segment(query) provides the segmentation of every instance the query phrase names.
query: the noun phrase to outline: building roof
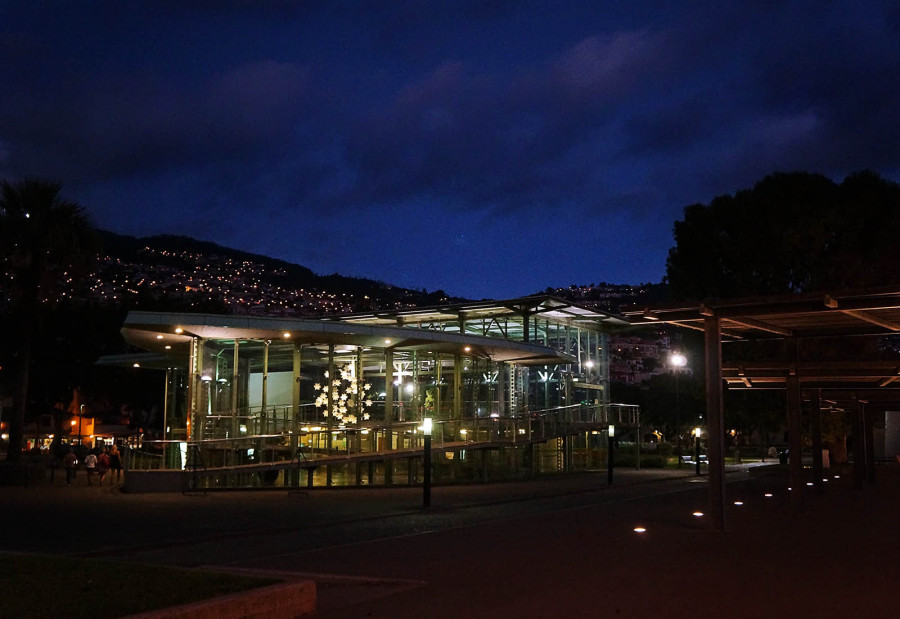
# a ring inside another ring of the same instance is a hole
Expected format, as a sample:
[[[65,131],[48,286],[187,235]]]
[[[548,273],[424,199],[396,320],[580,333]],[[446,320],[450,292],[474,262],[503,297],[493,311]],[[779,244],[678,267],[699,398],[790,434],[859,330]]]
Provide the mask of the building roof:
[[[133,359],[144,367],[178,367],[186,362],[190,342],[193,337],[227,340],[253,340],[288,341],[300,344],[331,344],[357,347],[388,348],[403,351],[416,350],[437,353],[452,353],[489,358],[495,361],[525,364],[546,364],[571,363],[577,360],[570,355],[547,346],[482,336],[403,327],[316,320],[205,314],[150,312],[129,312],[122,329],[123,336],[127,342],[149,352],[139,358],[133,356],[108,358],[107,362],[121,364]]]
[[[578,326],[613,329],[629,326],[629,322],[615,314],[588,307],[551,295],[538,295],[508,300],[486,300],[470,302],[450,303],[429,307],[422,307],[380,311],[331,317],[326,320],[363,324],[390,325],[397,326],[456,321],[462,318],[466,320],[491,319],[514,316],[533,316],[552,319],[557,322]],[[521,335],[521,329],[514,335]]]

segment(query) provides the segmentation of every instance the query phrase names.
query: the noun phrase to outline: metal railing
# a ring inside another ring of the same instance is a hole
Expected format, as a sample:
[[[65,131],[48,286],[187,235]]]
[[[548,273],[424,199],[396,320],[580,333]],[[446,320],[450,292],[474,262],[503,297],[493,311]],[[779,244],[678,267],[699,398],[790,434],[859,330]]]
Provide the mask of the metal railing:
[[[289,462],[300,452],[307,462],[334,456],[358,456],[397,453],[422,449],[424,438],[419,421],[363,422],[350,428],[340,425],[329,428],[311,406],[301,408],[300,418],[295,422],[289,418],[291,407],[271,407],[266,410],[245,410],[236,415],[212,415],[205,418],[204,439],[189,443],[182,441],[144,441],[143,450],[130,450],[127,465],[130,469],[184,469],[188,450],[198,449],[207,468],[232,467]],[[432,446],[460,450],[468,446],[523,445],[586,431],[601,431],[609,424],[636,427],[639,422],[639,408],[635,405],[620,404],[600,405],[577,404],[533,411],[524,410],[510,416],[492,415],[433,421]]]

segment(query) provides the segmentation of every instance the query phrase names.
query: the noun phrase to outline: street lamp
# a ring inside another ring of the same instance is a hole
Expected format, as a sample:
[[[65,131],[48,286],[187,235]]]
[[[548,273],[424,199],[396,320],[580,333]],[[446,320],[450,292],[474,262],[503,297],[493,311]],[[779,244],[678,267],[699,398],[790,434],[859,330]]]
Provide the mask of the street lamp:
[[[424,434],[424,443],[423,466],[424,470],[423,489],[423,507],[427,509],[430,505],[431,485],[431,451],[432,429],[433,425],[431,417],[424,418],[422,427]]]
[[[681,368],[686,367],[687,359],[683,354],[677,353],[672,353],[669,358],[669,363],[673,370],[675,377],[675,425],[676,443],[677,467],[681,469],[682,463],[681,438],[679,412],[679,375]]]
[[[83,412],[85,405],[81,404],[79,409],[78,432],[79,445],[83,444],[82,433],[82,424]]]
[[[700,441],[701,427],[695,427],[692,432],[694,439],[694,450],[695,472],[698,477],[701,473],[700,468]]]
[[[607,469],[608,473],[607,478],[610,485],[613,483],[613,477],[614,461],[613,456],[614,442],[615,426],[611,424],[608,427],[608,455]]]

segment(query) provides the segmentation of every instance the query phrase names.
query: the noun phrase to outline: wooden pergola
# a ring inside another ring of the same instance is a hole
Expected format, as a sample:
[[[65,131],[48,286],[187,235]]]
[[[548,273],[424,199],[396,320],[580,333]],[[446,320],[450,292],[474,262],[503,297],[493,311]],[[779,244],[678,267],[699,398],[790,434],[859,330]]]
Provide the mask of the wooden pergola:
[[[862,349],[873,337],[900,334],[900,286],[888,288],[681,303],[624,311],[624,316],[634,325],[667,324],[703,331],[704,337],[707,406],[710,515],[713,528],[725,530],[724,423],[723,388],[750,389],[783,389],[786,393],[790,453],[801,454],[801,411],[804,395],[810,406],[813,436],[813,482],[818,492],[822,491],[822,461],[820,411],[826,406],[841,408],[849,414],[853,425],[854,476],[859,485],[874,481],[874,454],[871,411],[878,409],[900,408],[900,355],[896,360],[851,354]],[[763,361],[731,361],[723,363],[722,342],[782,340],[775,348],[778,352]],[[790,465],[791,499],[791,510],[798,513],[803,511],[802,458],[791,457]],[[833,358],[807,358],[802,353],[804,349],[822,351],[829,346],[844,353]]]

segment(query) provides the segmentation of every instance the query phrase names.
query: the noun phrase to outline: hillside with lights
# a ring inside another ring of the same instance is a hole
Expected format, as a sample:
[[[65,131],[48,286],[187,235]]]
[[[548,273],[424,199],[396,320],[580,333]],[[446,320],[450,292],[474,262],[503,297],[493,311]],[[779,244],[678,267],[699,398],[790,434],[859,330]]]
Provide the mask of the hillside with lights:
[[[102,250],[91,273],[69,280],[63,300],[127,309],[135,308],[173,311],[198,311],[265,316],[296,317],[342,314],[388,308],[400,308],[443,303],[454,300],[441,291],[432,292],[411,290],[372,280],[338,275],[317,275],[305,267],[180,236],[130,237],[102,232]]]
[[[68,279],[61,301],[125,309],[155,309],[169,311],[195,311],[279,317],[307,317],[436,305],[468,300],[449,296],[442,291],[412,290],[373,280],[339,275],[317,275],[306,267],[181,236],[159,236],[139,238],[101,232],[102,248],[92,272]],[[601,283],[545,289],[534,294],[551,294],[587,306],[614,312],[624,305],[652,301],[664,295],[665,288],[662,284],[628,285]]]

